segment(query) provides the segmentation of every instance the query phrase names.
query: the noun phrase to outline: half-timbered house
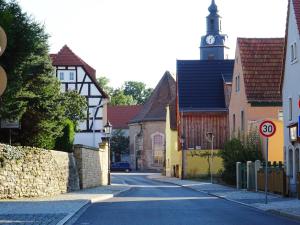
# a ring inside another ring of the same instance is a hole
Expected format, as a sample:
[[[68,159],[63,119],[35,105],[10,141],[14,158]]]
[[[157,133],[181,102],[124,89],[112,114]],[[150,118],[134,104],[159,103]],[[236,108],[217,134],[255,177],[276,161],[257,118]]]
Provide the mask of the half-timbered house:
[[[52,63],[55,68],[55,76],[61,81],[61,91],[64,92],[72,90],[76,90],[80,95],[85,96],[88,104],[88,108],[86,114],[86,119],[79,123],[78,131],[76,132],[75,137],[74,144],[80,144],[90,146],[97,147],[100,142],[103,135],[103,126],[105,125],[107,118],[107,108],[108,96],[97,83],[96,78],[96,71],[78,56],[66,45],[56,54],[51,54]]]

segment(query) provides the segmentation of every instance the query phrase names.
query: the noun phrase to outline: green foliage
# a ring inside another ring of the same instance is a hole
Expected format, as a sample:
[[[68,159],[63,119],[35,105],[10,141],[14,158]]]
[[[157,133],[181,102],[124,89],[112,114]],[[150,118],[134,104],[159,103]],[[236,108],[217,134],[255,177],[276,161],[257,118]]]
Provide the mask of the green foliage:
[[[72,150],[75,134],[75,128],[73,123],[71,120],[67,119],[65,122],[63,131],[63,135],[62,136],[57,138],[56,140],[55,149],[64,151],[69,152],[73,151]]]
[[[48,44],[48,36],[45,32],[43,26],[36,22],[28,14],[23,13],[17,2],[13,1],[8,2],[0,0],[0,24],[6,32],[8,40],[7,48],[3,56],[0,57],[0,63],[5,69],[8,75],[8,86],[4,94],[0,100],[0,115],[1,119],[18,120],[21,122],[21,130],[18,136],[18,141],[23,145],[33,146],[50,149],[54,148],[56,138],[62,135],[62,130],[64,127],[64,121],[68,118],[75,123],[84,118],[87,107],[85,98],[74,92],[70,92],[63,94],[60,91],[60,83],[53,75],[54,70],[49,57]]]
[[[59,82],[56,78],[51,75],[40,75],[36,76],[25,85],[24,90],[24,98],[27,97],[27,110],[22,117],[21,124],[22,128],[21,133],[21,141],[22,145],[34,146],[49,149],[53,149],[55,144],[55,139],[60,136],[64,125],[65,115],[65,108],[62,102],[62,96],[60,93],[60,89]]]
[[[0,24],[6,32],[8,40],[6,51],[0,58],[0,63],[6,70],[8,77],[8,85],[4,94],[1,98],[0,117],[8,119],[20,119],[26,110],[27,104],[26,99],[21,98],[20,95],[22,91],[22,88],[28,79],[39,73],[43,66],[43,61],[41,58],[46,59],[44,62],[50,61],[48,55],[47,34],[45,34],[43,26],[34,21],[31,17],[22,12],[20,6],[14,1],[7,2],[3,0],[0,0]]]
[[[98,78],[97,81],[99,85],[103,90],[106,93],[110,96],[112,95],[113,91],[114,91],[112,87],[109,86],[109,80],[110,82],[109,78],[105,77],[106,76],[102,76]]]
[[[63,94],[63,103],[66,110],[65,115],[68,119],[72,121],[75,126],[75,128],[78,124],[78,122],[84,120],[86,116],[87,108],[87,102],[85,97],[80,95],[78,92],[74,91],[68,91]]]
[[[146,84],[142,82],[132,81],[126,81],[122,87],[114,89],[108,85],[109,83],[109,79],[105,77],[101,77],[97,79],[98,83],[103,89],[111,98],[110,104],[113,105],[129,105],[144,104],[151,94],[153,90],[152,88],[146,88]]]
[[[131,95],[125,95],[123,90],[119,89],[115,89],[112,94],[110,104],[113,105],[136,105],[137,102],[135,101]]]
[[[142,83],[144,82],[130,81],[126,81],[124,87],[124,94],[126,95],[130,95],[134,98],[133,99],[137,101],[137,104],[144,104],[151,94],[153,90],[150,88],[146,89],[146,84]]]
[[[117,130],[113,131],[110,143],[111,151],[112,153],[113,151],[116,157],[116,161],[120,161],[118,160],[122,153],[123,154],[129,154],[129,137],[124,136],[124,131],[120,130]]]
[[[224,149],[220,151],[220,155],[223,160],[224,168],[223,177],[225,181],[231,184],[234,184],[236,179],[236,162],[240,162],[244,163],[250,161],[261,160],[262,158],[261,144],[257,132],[250,132],[249,135],[240,139],[234,138],[229,141],[225,143]]]

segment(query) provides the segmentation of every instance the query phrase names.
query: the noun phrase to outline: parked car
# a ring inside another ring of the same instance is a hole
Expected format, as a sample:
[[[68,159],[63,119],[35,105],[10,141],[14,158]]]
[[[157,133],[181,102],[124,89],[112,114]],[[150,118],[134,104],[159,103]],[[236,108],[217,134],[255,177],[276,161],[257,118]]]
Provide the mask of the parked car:
[[[113,162],[115,163],[111,163],[110,170],[113,171],[121,171],[130,172],[131,170],[130,164],[127,162]]]

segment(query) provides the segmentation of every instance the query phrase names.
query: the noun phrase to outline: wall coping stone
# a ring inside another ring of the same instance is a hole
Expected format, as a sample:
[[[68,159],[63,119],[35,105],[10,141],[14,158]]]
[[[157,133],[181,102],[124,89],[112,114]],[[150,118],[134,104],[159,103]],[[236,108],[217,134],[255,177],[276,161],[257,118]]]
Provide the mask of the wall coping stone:
[[[75,146],[74,144],[74,148],[83,148],[89,150],[95,151],[99,151],[99,148],[88,146],[80,144],[76,144]]]

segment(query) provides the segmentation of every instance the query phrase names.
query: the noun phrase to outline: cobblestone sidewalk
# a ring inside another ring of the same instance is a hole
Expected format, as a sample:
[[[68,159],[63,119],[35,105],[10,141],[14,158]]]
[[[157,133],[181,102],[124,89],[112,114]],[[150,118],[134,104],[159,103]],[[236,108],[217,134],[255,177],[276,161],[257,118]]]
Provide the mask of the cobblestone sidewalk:
[[[292,198],[284,198],[278,195],[270,194],[268,196],[268,204],[265,204],[265,194],[261,192],[252,192],[244,190],[238,190],[234,188],[222,185],[217,184],[213,184],[205,182],[199,182],[195,181],[183,180],[177,178],[161,176],[162,175],[150,175],[149,178],[178,185],[189,188],[222,198],[242,204],[260,209],[266,211],[268,211],[286,216],[293,218],[300,219],[300,200]]]
[[[83,207],[93,202],[104,200],[110,198],[119,193],[128,190],[129,187],[119,183],[109,186],[105,186],[89,189],[81,190],[81,191],[63,194],[56,196],[47,198],[8,200],[0,200],[0,224],[19,225],[48,225],[63,224],[67,221],[77,212]]]

